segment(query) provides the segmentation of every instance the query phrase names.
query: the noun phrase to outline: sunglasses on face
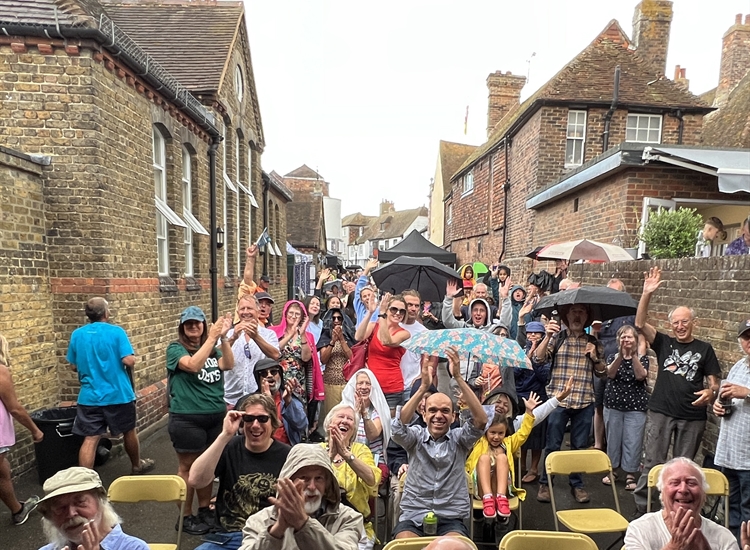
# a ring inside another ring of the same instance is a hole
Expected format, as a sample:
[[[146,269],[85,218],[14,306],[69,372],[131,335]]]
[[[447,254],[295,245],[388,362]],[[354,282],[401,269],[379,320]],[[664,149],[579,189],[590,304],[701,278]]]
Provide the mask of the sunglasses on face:
[[[389,312],[393,315],[404,316],[406,312],[406,309],[393,307],[389,307]]]
[[[332,320],[335,321],[343,321],[343,317],[341,316],[332,316]]]
[[[243,414],[242,419],[245,423],[252,424],[257,420],[259,423],[263,424],[267,423],[270,419],[269,415],[259,415]]]
[[[280,375],[280,371],[279,370],[275,368],[270,368],[272,369],[266,369],[258,371],[258,375],[262,378],[269,376],[269,374],[274,376],[278,374]]]

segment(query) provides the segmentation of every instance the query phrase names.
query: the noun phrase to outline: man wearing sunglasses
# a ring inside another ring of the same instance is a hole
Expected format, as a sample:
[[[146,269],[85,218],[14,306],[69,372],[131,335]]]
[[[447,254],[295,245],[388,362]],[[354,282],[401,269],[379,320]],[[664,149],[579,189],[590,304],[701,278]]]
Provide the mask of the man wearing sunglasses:
[[[238,550],[242,541],[242,530],[247,517],[270,505],[269,497],[273,497],[281,469],[290,451],[290,447],[273,439],[272,434],[281,424],[272,399],[265,394],[251,394],[238,401],[236,410],[229,410],[224,420],[221,433],[208,449],[195,460],[190,469],[189,484],[196,487],[204,487],[213,482],[215,477],[219,477],[219,487],[216,499],[216,511],[221,531],[213,535],[221,543],[205,542],[195,550]]]
[[[245,294],[238,301],[236,310],[239,320],[227,334],[228,341],[232,349],[235,363],[234,368],[225,372],[224,383],[224,400],[231,408],[243,396],[256,392],[258,387],[254,372],[255,366],[259,360],[268,358],[276,360],[280,355],[278,338],[273,331],[263,326],[259,319],[259,303],[256,295]]]
[[[263,359],[256,363],[255,370],[255,377],[258,388],[257,392],[267,395],[273,400],[277,414],[281,421],[271,437],[285,444],[294,445],[300,443],[308,428],[308,418],[303,403],[295,394],[295,390],[299,385],[298,379],[291,377],[284,382],[282,366],[275,360]]]

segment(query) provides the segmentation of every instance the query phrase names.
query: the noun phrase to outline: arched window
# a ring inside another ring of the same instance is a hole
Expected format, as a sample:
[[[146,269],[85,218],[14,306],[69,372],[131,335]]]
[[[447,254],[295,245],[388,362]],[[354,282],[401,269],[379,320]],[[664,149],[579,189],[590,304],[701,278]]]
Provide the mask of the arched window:
[[[235,89],[238,102],[242,102],[244,94],[244,80],[242,70],[240,66],[236,64],[235,71]]]

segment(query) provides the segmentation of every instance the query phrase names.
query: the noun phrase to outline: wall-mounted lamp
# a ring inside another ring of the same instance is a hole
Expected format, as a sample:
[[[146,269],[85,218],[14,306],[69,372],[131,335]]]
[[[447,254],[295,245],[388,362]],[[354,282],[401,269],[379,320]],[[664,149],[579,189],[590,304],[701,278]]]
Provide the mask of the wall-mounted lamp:
[[[224,242],[224,230],[220,227],[219,226],[216,230],[216,243],[217,249],[222,249],[225,243]]]

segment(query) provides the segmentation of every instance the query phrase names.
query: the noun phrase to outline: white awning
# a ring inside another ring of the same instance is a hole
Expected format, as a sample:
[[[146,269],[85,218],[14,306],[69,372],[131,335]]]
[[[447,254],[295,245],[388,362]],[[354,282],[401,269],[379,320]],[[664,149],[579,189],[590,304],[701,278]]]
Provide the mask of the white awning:
[[[659,161],[704,173],[717,176],[719,191],[725,193],[750,192],[750,149],[683,148],[679,147],[645,147],[642,158],[647,161]]]
[[[251,190],[244,185],[242,183],[238,182],[239,187],[244,193],[248,195],[251,205],[256,208],[260,208]]]
[[[276,243],[273,243],[272,245],[275,250],[277,256],[282,256],[282,252],[281,251]]]
[[[267,249],[270,254],[275,256],[277,255],[274,249],[273,243],[271,242],[269,242],[266,246]]]
[[[183,209],[183,215],[188,225],[195,233],[208,236],[209,233],[188,209]]]
[[[163,215],[171,225],[178,226],[184,228],[188,227],[182,220],[167,204],[167,203],[155,196],[155,202],[157,210]]]

